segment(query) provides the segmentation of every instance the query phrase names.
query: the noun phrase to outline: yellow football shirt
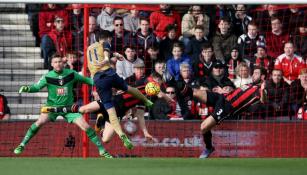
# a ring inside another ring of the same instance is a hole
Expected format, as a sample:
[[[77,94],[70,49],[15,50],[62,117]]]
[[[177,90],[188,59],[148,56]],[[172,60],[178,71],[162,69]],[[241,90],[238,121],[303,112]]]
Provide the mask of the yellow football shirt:
[[[103,44],[99,43],[100,42],[96,42],[94,43],[88,47],[87,52],[87,54],[88,68],[91,74],[91,77],[95,77],[93,76],[99,71],[104,71],[110,68],[110,63],[109,63],[102,65],[104,66],[98,65],[105,60],[104,53],[105,49],[103,48]]]

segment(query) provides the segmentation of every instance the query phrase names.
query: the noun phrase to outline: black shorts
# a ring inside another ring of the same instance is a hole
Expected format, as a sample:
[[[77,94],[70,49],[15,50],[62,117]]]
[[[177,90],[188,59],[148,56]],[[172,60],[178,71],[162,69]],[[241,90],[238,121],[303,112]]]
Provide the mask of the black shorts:
[[[219,123],[223,120],[231,116],[232,110],[233,112],[233,108],[231,104],[231,103],[226,100],[225,96],[217,93],[207,91],[207,103],[205,103],[209,106],[213,106],[214,108],[214,110],[212,114],[211,114],[217,123]]]
[[[114,107],[116,111],[117,116],[119,119],[120,121],[123,118],[128,110],[128,109],[125,108],[123,104],[122,106],[121,103],[117,103],[115,100]],[[99,103],[100,109],[98,112],[98,113],[102,113],[104,117],[104,120],[109,122],[109,117],[108,113],[105,108],[101,100],[97,100],[98,105]]]
[[[113,87],[120,90],[127,91],[128,87],[127,83],[125,82],[123,78],[119,77],[119,76],[113,69],[109,69],[103,72],[97,72],[94,77],[94,82],[97,89],[97,93],[98,93],[101,100],[105,108],[108,109],[114,106],[116,102],[114,100],[113,102],[112,93],[112,89]]]

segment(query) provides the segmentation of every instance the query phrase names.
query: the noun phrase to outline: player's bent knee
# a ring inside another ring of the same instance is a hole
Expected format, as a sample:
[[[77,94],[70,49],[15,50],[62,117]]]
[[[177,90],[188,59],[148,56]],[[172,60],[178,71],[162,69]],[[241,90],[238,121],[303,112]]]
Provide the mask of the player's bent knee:
[[[108,138],[104,138],[103,136],[102,141],[104,143],[109,143],[110,141],[110,139]]]
[[[201,133],[204,134],[211,130],[211,128],[207,127],[201,127]]]
[[[83,126],[84,130],[86,130],[90,128],[90,127],[86,122]]]
[[[208,129],[206,125],[205,124],[201,124],[200,129],[202,133],[206,133]]]
[[[42,126],[49,121],[48,116],[49,115],[44,115],[46,114],[42,115],[41,115],[35,123],[37,127],[41,127]]]
[[[80,125],[81,125],[81,129],[82,127],[85,131],[86,130],[90,128],[90,125],[84,120],[83,120]]]
[[[200,130],[203,131],[206,129],[206,121],[203,121],[200,126]]]
[[[84,131],[85,131],[90,128],[90,125],[81,117],[79,118],[77,118],[74,122],[78,127]]]
[[[200,129],[202,133],[205,133],[213,128],[216,124],[217,123],[215,119],[211,116],[208,117],[208,118],[201,123]]]
[[[38,121],[36,121],[35,124],[37,127],[40,127],[44,124]]]

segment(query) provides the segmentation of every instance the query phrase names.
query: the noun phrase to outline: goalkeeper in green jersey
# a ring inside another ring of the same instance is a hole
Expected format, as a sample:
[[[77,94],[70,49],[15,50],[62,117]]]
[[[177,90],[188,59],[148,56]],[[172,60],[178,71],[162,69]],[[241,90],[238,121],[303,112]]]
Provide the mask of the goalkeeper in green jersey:
[[[73,70],[68,69],[64,69],[64,67],[61,56],[56,54],[51,57],[51,63],[53,70],[49,72],[40,79],[39,82],[30,86],[22,86],[19,91],[19,93],[26,92],[30,93],[37,92],[42,88],[47,87],[48,91],[48,97],[47,101],[45,105],[48,106],[58,107],[70,105],[74,103],[73,87],[76,82],[80,82],[88,84],[93,86],[93,80],[89,78],[83,77]],[[99,155],[108,158],[113,158],[104,148],[100,140],[93,129],[89,125],[84,119],[80,113],[45,113],[41,110],[41,114],[37,121],[31,125],[22,141],[14,151],[15,154],[17,155],[22,153],[26,145],[30,140],[39,130],[43,125],[50,121],[55,121],[58,116],[63,116],[66,121],[70,123],[73,123],[80,127],[84,131],[85,131],[89,139],[98,147],[99,151]]]

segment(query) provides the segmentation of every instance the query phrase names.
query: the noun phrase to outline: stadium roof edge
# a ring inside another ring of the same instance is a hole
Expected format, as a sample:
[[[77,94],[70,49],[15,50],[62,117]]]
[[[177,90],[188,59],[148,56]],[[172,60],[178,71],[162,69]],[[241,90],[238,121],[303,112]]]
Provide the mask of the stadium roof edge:
[[[100,4],[104,3],[109,4],[162,4],[167,2],[167,4],[219,4],[306,4],[306,0],[291,0],[293,1],[285,0],[275,0],[277,1],[265,0],[260,1],[258,0],[251,0],[247,1],[239,0],[205,0],[207,1],[199,0],[195,0],[187,2],[186,0],[167,0],[169,1],[161,0],[149,0],[151,1],[145,0],[99,0],[87,0],[86,3],[89,4]],[[49,2],[56,3],[85,3],[85,1],[83,0],[52,0]],[[26,2],[23,0],[2,0],[1,3],[24,3]],[[44,0],[29,0],[25,3],[45,3],[47,2]]]

